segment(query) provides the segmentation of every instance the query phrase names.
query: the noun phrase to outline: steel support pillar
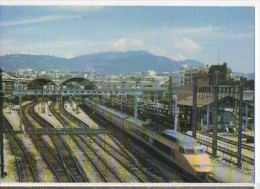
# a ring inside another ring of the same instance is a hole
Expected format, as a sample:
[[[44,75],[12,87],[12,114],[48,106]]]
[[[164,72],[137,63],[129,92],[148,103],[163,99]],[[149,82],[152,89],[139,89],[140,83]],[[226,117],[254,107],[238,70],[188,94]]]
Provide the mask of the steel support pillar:
[[[214,93],[214,122],[213,131],[212,148],[212,155],[215,159],[217,156],[217,135],[218,119],[218,73],[215,73],[214,78],[214,87],[213,85]]]
[[[134,114],[134,118],[137,119],[138,118],[138,114],[137,103],[137,90],[135,87],[135,93],[134,91],[135,94],[134,99],[135,97],[135,101]]]
[[[172,100],[173,96],[173,92],[172,85],[173,85],[172,76],[169,76],[169,114],[171,119],[170,122],[173,123],[174,122],[173,113],[173,101]]]
[[[23,131],[23,129],[22,122],[23,122],[22,119],[23,121],[22,114],[22,95],[19,95],[19,110],[20,122],[19,126],[21,131]]]
[[[248,104],[245,104],[245,115],[246,113],[245,118],[245,130],[249,129],[248,128]]]
[[[3,133],[4,135],[3,122],[3,102],[4,96],[2,84],[2,69],[0,69],[0,149],[1,163],[0,161],[1,167],[1,177],[4,177],[6,174],[4,170],[5,166],[4,161],[4,138]]]
[[[174,104],[173,107],[174,123],[174,130],[177,131],[177,126],[178,126],[177,122],[178,124],[178,114],[177,99],[177,95],[173,95],[172,97],[173,103]]]
[[[193,96],[192,111],[192,136],[196,139],[197,123],[197,76],[193,76]]]
[[[237,167],[240,168],[242,167],[242,122],[243,124],[242,116],[243,100],[243,77],[240,77],[239,92],[239,120],[238,137],[238,146],[237,150],[238,149],[237,153],[238,153],[237,163]]]
[[[206,124],[208,130],[209,127],[209,117],[210,109],[209,105],[207,105],[207,109],[206,118]]]

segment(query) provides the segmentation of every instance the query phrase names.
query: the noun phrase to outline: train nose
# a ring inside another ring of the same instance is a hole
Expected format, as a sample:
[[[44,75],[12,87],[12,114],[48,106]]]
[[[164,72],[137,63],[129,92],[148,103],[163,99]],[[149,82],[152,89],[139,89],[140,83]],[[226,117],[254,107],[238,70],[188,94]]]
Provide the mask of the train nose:
[[[203,173],[208,173],[212,171],[211,165],[209,164],[194,164],[191,166],[193,166],[196,171],[196,172]]]
[[[189,155],[189,156],[187,155],[185,156],[187,160],[193,168],[197,173],[200,172],[211,172],[212,170],[211,164],[210,160],[208,156],[204,154],[200,154],[202,155]]]

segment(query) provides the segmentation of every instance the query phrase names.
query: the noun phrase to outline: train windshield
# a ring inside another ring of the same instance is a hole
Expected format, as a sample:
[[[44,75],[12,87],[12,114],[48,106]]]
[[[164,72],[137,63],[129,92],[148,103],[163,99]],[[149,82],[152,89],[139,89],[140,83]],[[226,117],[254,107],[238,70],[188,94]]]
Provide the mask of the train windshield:
[[[186,148],[185,150],[185,154],[195,154],[195,150],[191,148]]]
[[[204,150],[201,148],[197,148],[195,149],[196,153],[197,154],[204,154]]]
[[[201,148],[186,148],[184,149],[185,153],[186,154],[204,154],[204,150]]]

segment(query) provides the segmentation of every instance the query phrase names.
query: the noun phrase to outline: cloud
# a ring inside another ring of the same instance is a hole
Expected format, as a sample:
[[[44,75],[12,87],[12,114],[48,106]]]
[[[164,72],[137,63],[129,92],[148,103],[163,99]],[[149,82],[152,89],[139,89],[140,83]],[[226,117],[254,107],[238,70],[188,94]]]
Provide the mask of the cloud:
[[[12,21],[2,22],[0,26],[12,26],[23,25],[39,23],[55,21],[59,20],[70,19],[82,17],[77,15],[71,16],[65,16],[55,15],[53,16],[44,16],[36,18],[31,18],[27,19],[19,20]]]
[[[148,33],[140,29],[129,35],[127,32],[123,37],[114,39],[107,38],[101,40],[97,38],[79,39],[74,40],[70,39],[61,39],[54,41],[44,41],[37,43],[30,41],[26,42],[19,39],[5,40],[5,44],[1,40],[1,54],[14,53],[46,54],[69,58],[80,55],[104,51],[116,51],[139,50],[146,50],[156,55],[168,57],[175,60],[194,59],[200,59],[203,49],[203,55],[214,54],[214,49],[222,44],[221,41],[229,41],[230,38],[234,39],[242,37],[244,38],[254,36],[254,33],[237,33],[235,36],[231,31],[227,32],[223,31],[220,27],[214,27],[210,26],[208,27],[186,28],[179,29],[169,28],[150,28]]]
[[[1,39],[1,42],[0,55],[4,55],[9,53],[13,53],[14,48],[14,44],[12,40],[10,39]]]
[[[179,50],[183,52],[186,52],[188,54],[192,54],[200,50],[200,45],[191,39],[189,38],[182,38],[180,39],[173,39],[171,45],[170,43],[170,48],[177,50]]]
[[[198,40],[203,41],[207,40],[211,41],[220,40],[232,40],[230,39],[237,40],[241,40],[241,38],[253,38],[255,33],[251,31],[247,32],[240,31],[238,32],[235,30],[226,30],[224,26],[213,26],[209,25],[209,26],[202,27],[186,28],[176,28],[178,29],[170,28],[162,28],[161,31],[162,32],[167,35],[188,36],[192,36],[192,38]]]
[[[120,39],[115,41],[114,41],[112,46],[114,47],[112,48],[119,49],[124,49],[124,51],[127,47],[127,40],[125,39]]]
[[[134,40],[123,38],[119,38],[121,39],[114,40],[112,43],[112,49],[115,50],[120,50],[122,51],[135,49],[139,49],[144,47],[143,44],[144,43],[140,40]]]
[[[168,57],[170,58],[177,61],[182,61],[186,59],[188,59],[188,57],[186,57],[182,54],[174,54]]]
[[[81,13],[92,12],[96,12],[102,10],[103,10],[104,7],[102,6],[86,6],[83,5],[79,6],[59,6],[52,8],[56,10],[71,11]]]
[[[155,28],[151,28],[150,33],[153,34],[153,33],[157,35],[159,34],[163,34],[169,36],[192,36],[196,37],[196,36],[200,37],[204,37],[206,35],[213,33],[218,33],[222,31],[223,29],[222,27],[218,26],[214,26],[208,25],[210,26],[198,27],[177,27],[179,28],[173,27],[169,27]]]
[[[175,60],[184,60],[188,58],[198,52],[202,47],[198,43],[191,39],[186,37],[181,37],[177,36],[170,38],[165,38],[161,40],[151,38],[151,40],[149,41],[145,41],[141,40],[142,36],[139,36],[140,38],[133,40],[134,39],[121,38],[113,41],[112,44],[112,50],[122,51],[131,50],[140,50],[140,49],[148,51],[157,55],[165,56],[171,58]],[[109,44],[111,45],[111,43],[110,42],[107,46],[111,51]]]
[[[204,38],[211,33],[217,33],[220,29],[220,27],[214,27],[210,26],[208,27],[182,28],[165,27],[161,28],[149,28],[149,32],[145,32],[141,27],[140,30],[136,30],[135,33],[131,33],[131,38],[124,37],[115,41],[113,45],[114,49],[129,50],[135,50],[140,49],[148,51],[157,55],[165,56],[171,58],[175,60],[181,60],[189,58],[194,58],[194,55],[206,47],[202,46],[205,44]],[[134,45],[134,41],[136,41],[136,45]]]
[[[186,28],[170,29],[170,31],[173,30],[172,32],[177,33],[175,34],[187,35],[185,34],[198,35],[202,35],[202,36],[206,34],[219,32],[223,29],[220,26],[216,27],[214,27],[210,25],[209,26],[199,27]]]

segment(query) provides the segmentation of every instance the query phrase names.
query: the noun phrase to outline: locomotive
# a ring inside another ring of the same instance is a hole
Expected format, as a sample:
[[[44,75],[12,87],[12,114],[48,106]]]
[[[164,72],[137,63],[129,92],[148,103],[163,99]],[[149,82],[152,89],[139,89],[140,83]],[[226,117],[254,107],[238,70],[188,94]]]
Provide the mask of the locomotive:
[[[118,128],[122,130],[132,137],[138,140],[143,142],[155,151],[157,152],[169,161],[177,165],[182,169],[187,172],[195,176],[205,178],[212,170],[210,159],[207,153],[206,153],[201,145],[197,143],[195,139],[191,137],[173,130],[165,130],[161,135],[153,132],[143,126],[147,123],[140,120],[134,118],[130,116],[116,111],[112,109],[106,107],[102,105],[96,104],[86,99],[84,104],[89,107],[98,114],[103,117],[107,120],[115,124]]]

